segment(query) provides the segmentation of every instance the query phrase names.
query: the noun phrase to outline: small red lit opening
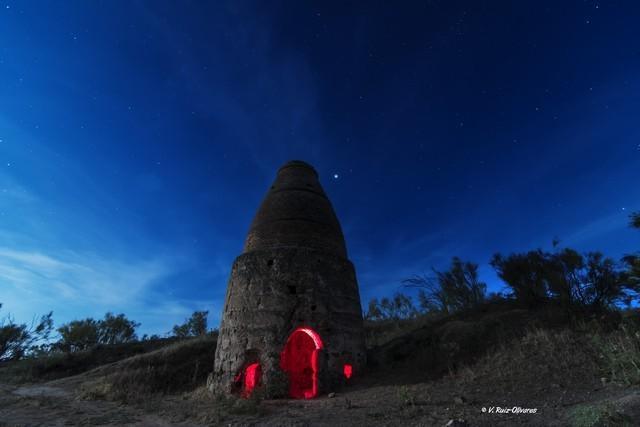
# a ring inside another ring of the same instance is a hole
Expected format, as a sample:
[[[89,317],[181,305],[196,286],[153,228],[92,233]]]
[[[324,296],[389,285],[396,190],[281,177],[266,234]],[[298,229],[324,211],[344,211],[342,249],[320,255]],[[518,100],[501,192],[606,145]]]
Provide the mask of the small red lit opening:
[[[348,364],[345,364],[343,368],[343,372],[346,379],[350,379],[353,373],[353,370],[352,365]]]
[[[242,393],[243,397],[249,397],[254,389],[259,384],[261,373],[261,369],[259,363],[253,363],[246,367],[244,374],[244,389]]]
[[[281,356],[281,367],[289,376],[289,395],[293,398],[300,398],[309,399],[317,396],[318,370],[317,362],[318,352],[323,346],[320,336],[310,328],[297,328],[289,337]]]

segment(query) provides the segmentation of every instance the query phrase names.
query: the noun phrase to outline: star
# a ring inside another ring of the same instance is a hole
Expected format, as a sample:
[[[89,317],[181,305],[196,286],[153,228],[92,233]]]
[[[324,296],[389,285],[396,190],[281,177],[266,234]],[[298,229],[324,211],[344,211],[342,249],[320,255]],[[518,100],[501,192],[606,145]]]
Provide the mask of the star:
[[[337,173],[333,175],[334,180],[335,179],[338,179],[339,177],[339,173],[338,175]]]

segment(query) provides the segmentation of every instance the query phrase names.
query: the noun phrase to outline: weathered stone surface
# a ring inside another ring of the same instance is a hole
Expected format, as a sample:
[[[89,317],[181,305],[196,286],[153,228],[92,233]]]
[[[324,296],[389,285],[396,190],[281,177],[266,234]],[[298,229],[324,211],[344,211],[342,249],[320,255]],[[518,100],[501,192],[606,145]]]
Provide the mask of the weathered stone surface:
[[[319,183],[316,171],[308,164],[298,161],[290,161],[279,169],[276,179],[256,214],[245,242],[244,252],[283,247],[300,247],[313,248],[347,257],[346,248],[342,231],[331,204]]]
[[[267,386],[282,381],[283,374],[280,368],[280,355],[291,333],[299,327],[309,327],[320,334],[324,347],[318,354],[318,393],[326,392],[344,383],[343,366],[350,363],[356,376],[361,372],[365,363],[365,353],[360,298],[353,265],[347,258],[343,234],[332,207],[319,182],[317,172],[305,162],[294,161],[286,164],[279,170],[275,181],[261,205],[248,233],[243,253],[234,261],[228,285],[210,388],[216,392],[227,393],[238,390],[237,378],[248,364],[259,362],[261,366],[261,383]],[[275,396],[280,393],[276,388],[264,387],[268,395]]]

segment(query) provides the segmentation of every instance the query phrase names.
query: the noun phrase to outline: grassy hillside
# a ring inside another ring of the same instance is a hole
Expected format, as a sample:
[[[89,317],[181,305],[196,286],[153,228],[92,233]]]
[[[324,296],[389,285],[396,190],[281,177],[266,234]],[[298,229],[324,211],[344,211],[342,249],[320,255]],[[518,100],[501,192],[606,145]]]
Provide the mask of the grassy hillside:
[[[0,382],[11,384],[48,381],[79,374],[106,364],[112,363],[132,356],[149,352],[174,343],[174,338],[140,341],[122,344],[106,345],[99,345],[89,350],[70,353],[56,353],[46,357],[28,359],[0,364]]]
[[[630,327],[637,327],[639,317],[637,312],[629,312],[626,319],[619,313],[610,313],[605,315],[577,317],[551,304],[534,310],[521,308],[514,301],[504,300],[487,303],[473,310],[442,317],[429,319],[417,319],[405,326],[407,332],[399,333],[392,323],[387,325],[388,330],[379,329],[378,334],[383,337],[388,336],[392,337],[380,344],[369,349],[368,358],[371,371],[392,371],[396,374],[388,379],[397,383],[407,383],[424,381],[442,376],[474,362],[484,355],[526,335],[532,331],[541,330],[553,331],[563,328],[578,330],[586,328],[601,331],[608,331],[624,324]]]
[[[212,371],[217,337],[213,336],[202,336],[204,337],[186,339],[154,351],[127,358],[113,364],[96,369],[86,374],[87,381],[83,383],[78,396],[90,399],[103,398],[125,402],[140,402],[150,395],[161,394],[169,394],[193,390],[205,383],[208,374]]]

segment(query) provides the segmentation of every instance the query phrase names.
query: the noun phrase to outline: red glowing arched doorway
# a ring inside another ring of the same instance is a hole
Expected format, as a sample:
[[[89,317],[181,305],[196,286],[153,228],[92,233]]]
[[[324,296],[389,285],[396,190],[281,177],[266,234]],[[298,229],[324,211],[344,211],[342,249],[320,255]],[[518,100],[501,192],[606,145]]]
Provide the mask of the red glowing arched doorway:
[[[280,364],[283,371],[287,372],[289,377],[289,395],[293,398],[300,398],[309,399],[317,396],[318,384],[318,351],[324,347],[320,337],[313,329],[302,327],[297,329],[289,336],[284,349],[281,354],[281,360]]]

